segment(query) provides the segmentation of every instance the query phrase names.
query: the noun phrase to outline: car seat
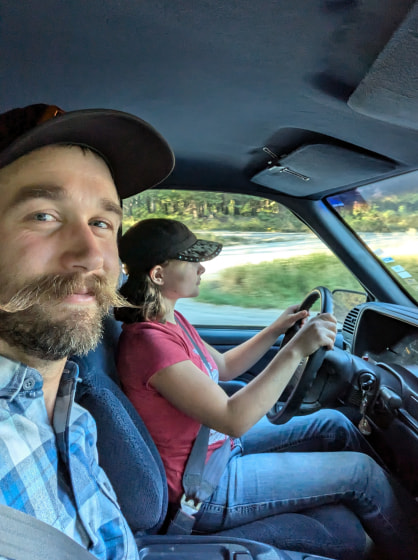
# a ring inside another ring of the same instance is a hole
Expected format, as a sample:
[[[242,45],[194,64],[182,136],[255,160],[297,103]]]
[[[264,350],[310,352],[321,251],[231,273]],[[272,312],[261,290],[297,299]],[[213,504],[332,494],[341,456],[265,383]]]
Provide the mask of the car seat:
[[[115,360],[115,352],[122,325],[109,316],[105,321],[103,338],[98,347],[86,356],[71,358],[79,365],[80,377],[75,400],[92,414],[97,424],[99,461],[109,478],[117,495],[121,509],[138,541],[143,542],[148,535],[162,535],[168,505],[168,494],[164,468],[157,449],[142,420],[119,386]],[[288,513],[276,515],[231,529],[216,533],[216,538],[211,540],[206,537],[187,537],[211,542],[217,539],[247,539],[264,543],[286,550],[308,552],[342,560],[357,560],[364,558],[366,547],[366,536],[359,521],[350,510],[341,505],[323,506],[301,513]],[[337,539],[334,534],[345,534],[344,542]]]

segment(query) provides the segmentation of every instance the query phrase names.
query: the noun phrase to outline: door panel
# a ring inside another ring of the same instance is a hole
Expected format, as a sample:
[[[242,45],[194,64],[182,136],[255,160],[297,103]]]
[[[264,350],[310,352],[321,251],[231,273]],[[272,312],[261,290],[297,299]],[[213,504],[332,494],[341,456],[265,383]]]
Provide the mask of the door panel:
[[[222,353],[244,342],[252,337],[260,331],[256,329],[216,328],[201,327],[197,329],[202,339],[221,353]],[[260,373],[274,357],[279,349],[281,341],[283,337],[281,336],[262,358],[251,368],[245,373],[237,378],[238,379],[248,382]]]

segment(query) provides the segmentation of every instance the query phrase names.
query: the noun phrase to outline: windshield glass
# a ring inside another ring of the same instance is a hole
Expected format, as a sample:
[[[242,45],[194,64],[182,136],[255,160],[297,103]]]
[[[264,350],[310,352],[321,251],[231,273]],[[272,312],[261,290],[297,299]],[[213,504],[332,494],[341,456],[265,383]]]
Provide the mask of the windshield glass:
[[[377,257],[383,265],[417,303],[418,297],[418,188],[418,172],[414,172],[328,197],[328,201]]]
[[[366,296],[360,283],[319,238],[287,208],[277,202],[261,197],[229,193],[221,191],[212,192],[151,189],[124,201],[124,231],[139,220],[152,217],[177,219],[184,223],[200,238],[216,241],[223,244],[222,252],[217,258],[203,263],[205,272],[200,285],[198,298],[181,298],[176,308],[195,325],[203,326],[212,325],[220,326],[261,327],[272,323],[288,306],[300,303],[315,286],[325,286],[332,291],[339,290],[338,298],[334,297],[335,313],[342,320],[350,309]],[[319,300],[312,309],[312,314],[319,310]]]

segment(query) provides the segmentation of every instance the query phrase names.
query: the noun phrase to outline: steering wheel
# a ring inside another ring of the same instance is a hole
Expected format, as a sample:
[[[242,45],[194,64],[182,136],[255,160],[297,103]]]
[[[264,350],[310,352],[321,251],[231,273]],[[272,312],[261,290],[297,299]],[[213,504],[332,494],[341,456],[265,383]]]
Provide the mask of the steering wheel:
[[[304,358],[297,368],[289,382],[284,392],[287,396],[286,402],[277,401],[267,414],[268,420],[274,424],[284,424],[294,416],[299,410],[305,395],[312,385],[323,362],[327,348],[323,347],[318,349],[308,357]],[[316,301],[320,298],[320,313],[332,313],[333,309],[332,296],[331,292],[326,288],[320,286],[315,288],[308,294],[300,305],[299,310],[309,310]],[[299,321],[286,331],[281,347],[288,343],[301,327],[301,321]]]

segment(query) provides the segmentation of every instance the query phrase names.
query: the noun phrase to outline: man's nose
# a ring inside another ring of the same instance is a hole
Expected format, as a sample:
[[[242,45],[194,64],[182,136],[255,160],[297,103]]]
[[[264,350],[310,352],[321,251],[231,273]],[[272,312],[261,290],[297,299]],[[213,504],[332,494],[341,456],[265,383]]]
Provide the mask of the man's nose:
[[[206,269],[205,268],[201,263],[199,263],[198,274],[201,275],[205,272]]]
[[[99,243],[99,239],[95,236],[91,228],[88,224],[79,224],[66,228],[65,241],[65,247],[63,250],[61,260],[65,268],[70,271],[76,269],[87,271],[92,271],[102,269],[104,262],[104,256]]]

